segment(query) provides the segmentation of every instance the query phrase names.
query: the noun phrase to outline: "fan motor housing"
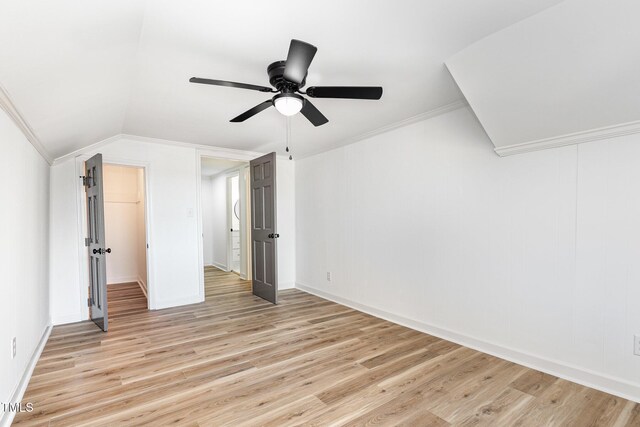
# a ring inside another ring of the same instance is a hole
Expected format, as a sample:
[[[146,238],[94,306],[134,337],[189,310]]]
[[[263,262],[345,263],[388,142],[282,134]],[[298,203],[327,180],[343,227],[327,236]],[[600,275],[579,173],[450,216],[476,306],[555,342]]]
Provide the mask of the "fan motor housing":
[[[301,84],[296,84],[292,82],[285,80],[283,76],[286,63],[286,60],[281,61],[277,61],[273,63],[268,66],[267,71],[269,77],[269,81],[272,86],[277,89],[284,92],[292,92],[300,88],[304,87],[306,80],[306,75]]]

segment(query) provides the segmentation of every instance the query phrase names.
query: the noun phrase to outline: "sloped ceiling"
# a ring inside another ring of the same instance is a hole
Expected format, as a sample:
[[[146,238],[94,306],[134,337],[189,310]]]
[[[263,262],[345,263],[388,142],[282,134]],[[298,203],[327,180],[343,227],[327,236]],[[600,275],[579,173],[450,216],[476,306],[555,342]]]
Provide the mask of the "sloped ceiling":
[[[291,37],[314,43],[319,49],[307,79],[309,85],[382,85],[385,90],[382,101],[314,100],[315,105],[331,120],[327,125],[315,129],[300,114],[292,119],[293,153],[300,156],[338,146],[371,131],[464,99],[443,64],[445,59],[474,42],[560,2],[556,0],[426,0],[282,1],[236,1],[98,0],[18,1],[0,0],[0,82],[50,154],[55,158],[120,133],[232,148],[260,151],[284,150],[285,119],[272,108],[242,124],[229,123],[229,119],[268,98],[262,93],[187,83],[192,75],[267,85],[266,67],[271,62],[285,58]]]
[[[596,137],[611,136],[640,131],[640,24],[640,3],[636,0],[567,0],[538,14],[482,39],[447,60],[446,64],[496,148],[498,154],[508,154],[591,140]]]

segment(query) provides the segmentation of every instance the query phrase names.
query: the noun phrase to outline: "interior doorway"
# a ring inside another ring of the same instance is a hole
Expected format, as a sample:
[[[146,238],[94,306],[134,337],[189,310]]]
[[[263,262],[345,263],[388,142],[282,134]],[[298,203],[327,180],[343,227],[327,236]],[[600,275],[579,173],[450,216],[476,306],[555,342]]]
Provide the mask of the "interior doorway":
[[[111,319],[144,311],[149,310],[148,284],[147,237],[145,168],[104,163],[103,168],[104,202],[105,246],[111,249],[106,261],[107,305],[108,314]]]
[[[202,260],[204,266],[205,298],[225,292],[250,291],[251,269],[249,218],[248,180],[249,166],[248,162],[202,156],[201,161],[201,209],[203,245]]]

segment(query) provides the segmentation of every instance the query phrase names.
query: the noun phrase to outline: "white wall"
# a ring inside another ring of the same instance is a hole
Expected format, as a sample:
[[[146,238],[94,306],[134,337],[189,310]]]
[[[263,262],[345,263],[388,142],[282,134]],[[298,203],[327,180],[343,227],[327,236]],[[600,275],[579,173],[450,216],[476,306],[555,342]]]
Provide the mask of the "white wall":
[[[277,231],[280,236],[277,242],[278,260],[278,282],[279,289],[287,289],[295,287],[296,275],[296,202],[295,165],[294,161],[277,158],[276,182],[277,186]]]
[[[48,280],[49,270],[49,165],[33,147],[4,111],[0,109],[0,311],[0,402],[10,402],[50,321]],[[11,339],[17,337],[17,358],[11,359]],[[0,419],[5,414],[0,410]]]
[[[142,278],[146,269],[145,250],[145,235],[144,208],[140,209],[140,204],[144,205],[144,194],[143,181],[140,174],[143,169],[106,164],[104,170],[105,245],[113,250],[107,257],[106,271],[108,284],[126,283],[135,282]]]
[[[86,151],[88,155],[101,151],[105,162],[125,164],[135,162],[146,165],[150,205],[149,260],[149,294],[151,308],[161,308],[200,301],[199,282],[199,271],[198,230],[195,212],[197,207],[196,198],[196,156],[193,148],[151,143],[123,139]],[[75,167],[82,162],[71,159],[52,166],[52,229],[57,232],[52,237],[52,313],[54,324],[83,320],[87,318],[87,310],[80,300],[86,292],[80,255],[84,253],[78,238],[82,221],[77,210],[77,199],[80,193],[78,176],[81,171]]]
[[[212,182],[210,176],[202,176],[201,181],[201,198],[202,210],[203,232],[203,256],[205,265],[213,265],[213,241],[214,237],[213,230],[213,197]]]
[[[51,168],[51,311],[54,324],[73,322],[86,319],[88,314],[84,303],[86,299],[85,254],[80,238],[84,216],[77,208],[78,199],[83,196],[78,177],[82,173],[81,164],[83,159],[97,152],[103,153],[105,163],[145,165],[147,174],[149,224],[150,232],[148,238],[149,298],[151,307],[156,309],[198,302],[205,296],[200,293],[200,243],[201,239],[196,212],[198,208],[197,189],[201,177],[197,167],[200,155],[219,157],[218,152],[228,156],[237,155],[231,150],[205,149],[191,145],[159,142],[149,142],[134,137],[118,139],[83,150],[77,159],[64,159],[55,163]],[[281,251],[279,270],[284,277],[295,277],[294,257]],[[295,218],[293,201],[281,200],[281,197],[294,197],[293,191],[285,191],[278,201],[284,209],[292,209],[285,217]],[[281,160],[277,171],[291,169],[289,176],[293,179],[292,167]],[[286,240],[295,242],[295,229],[291,225]],[[294,250],[294,243],[285,246],[288,251]],[[292,183],[283,184],[283,188],[294,187]]]
[[[371,312],[477,348],[625,396],[640,399],[640,357],[633,355],[633,334],[640,334],[640,310],[634,310],[640,298],[640,167],[640,135],[501,158],[493,152],[492,145],[469,110],[465,108],[296,162],[297,286]],[[329,270],[333,281],[325,280]]]

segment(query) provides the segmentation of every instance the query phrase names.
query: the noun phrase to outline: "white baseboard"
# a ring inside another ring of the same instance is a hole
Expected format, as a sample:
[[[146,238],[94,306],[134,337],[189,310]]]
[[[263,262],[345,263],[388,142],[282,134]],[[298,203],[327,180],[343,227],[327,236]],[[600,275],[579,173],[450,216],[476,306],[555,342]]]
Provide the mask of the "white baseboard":
[[[142,291],[147,299],[148,301],[148,297],[147,286],[144,280],[142,280],[139,276],[136,280]]]
[[[226,265],[220,263],[214,262],[213,262],[209,265],[215,267],[224,271],[228,272],[229,270]]]
[[[30,360],[13,394],[12,395],[9,403],[14,404],[21,402],[30,380],[36,365],[45,346],[51,333],[52,326],[50,323],[45,329],[39,343],[34,351]],[[0,419],[0,427],[9,427],[15,418],[16,412],[5,412]]]
[[[161,301],[157,301],[154,309],[156,310],[175,307],[185,305],[200,303],[204,301],[199,295],[192,296],[183,298]]]
[[[521,365],[537,370],[598,390],[640,403],[640,385],[625,380],[571,365],[566,363],[531,354],[497,344],[473,338],[462,334],[368,306],[304,285],[296,282],[296,288],[320,297],[352,308],[379,318],[465,346]]]
[[[122,277],[117,277],[107,280],[109,286],[110,285],[125,284],[134,283],[138,281],[138,276],[120,276]]]

